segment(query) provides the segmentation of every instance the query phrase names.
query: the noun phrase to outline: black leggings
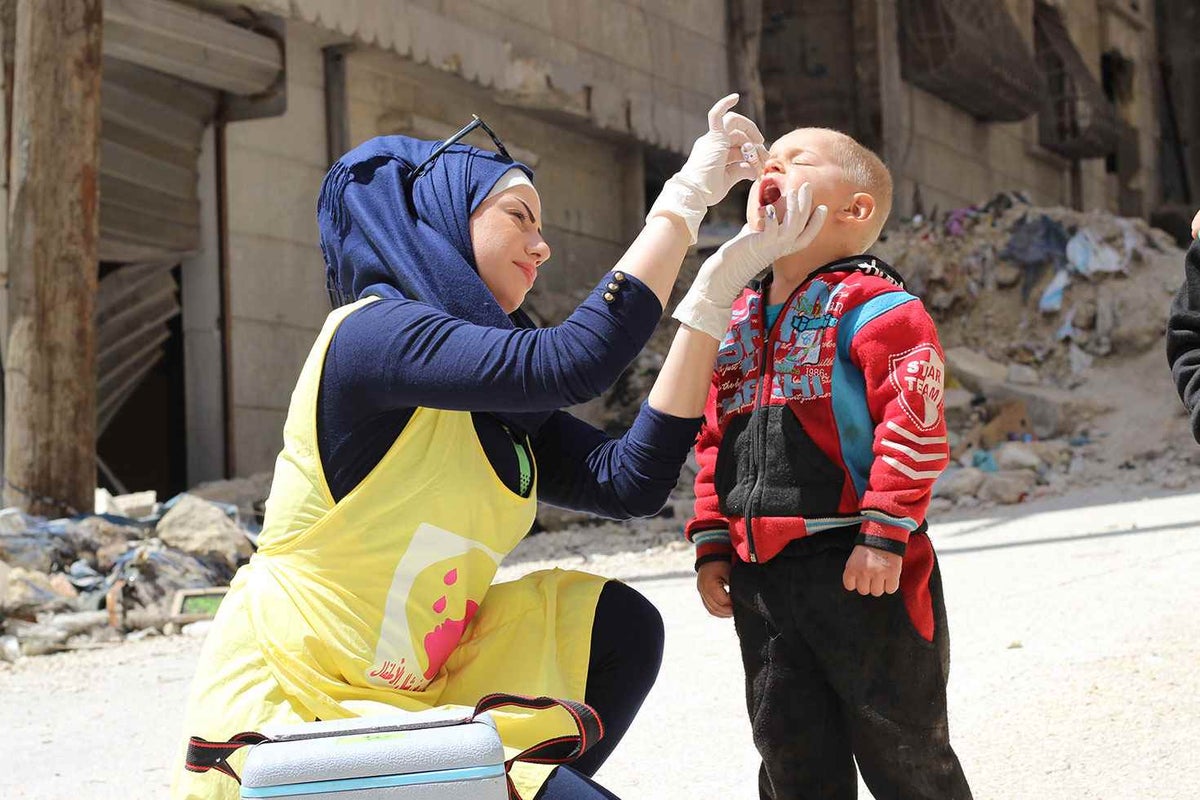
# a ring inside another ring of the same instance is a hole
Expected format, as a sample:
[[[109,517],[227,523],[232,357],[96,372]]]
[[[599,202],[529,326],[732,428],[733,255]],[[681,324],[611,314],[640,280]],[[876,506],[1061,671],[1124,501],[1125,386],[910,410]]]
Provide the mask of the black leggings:
[[[622,583],[611,581],[603,587],[598,601],[594,620],[585,701],[597,711],[605,728],[605,737],[570,767],[560,767],[553,773],[537,796],[538,800],[620,800],[590,779],[612,752],[630,726],[656,679],[662,659],[664,635],[663,622],[657,609],[637,591]]]

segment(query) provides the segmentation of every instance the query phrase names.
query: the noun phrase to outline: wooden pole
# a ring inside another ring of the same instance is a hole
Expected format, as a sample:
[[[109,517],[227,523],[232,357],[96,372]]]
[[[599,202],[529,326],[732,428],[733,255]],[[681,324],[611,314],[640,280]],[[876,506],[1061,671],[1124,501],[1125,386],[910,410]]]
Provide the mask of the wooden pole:
[[[36,514],[56,516],[93,509],[95,483],[95,364],[94,309],[98,267],[100,99],[102,0],[17,0],[9,228],[9,336],[5,377],[5,503]]]

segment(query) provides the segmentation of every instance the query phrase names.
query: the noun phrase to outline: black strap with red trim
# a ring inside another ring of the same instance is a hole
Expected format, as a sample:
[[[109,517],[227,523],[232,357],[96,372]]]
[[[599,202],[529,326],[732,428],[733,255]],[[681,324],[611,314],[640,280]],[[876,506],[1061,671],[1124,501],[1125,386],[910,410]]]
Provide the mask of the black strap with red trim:
[[[543,741],[523,751],[505,763],[506,779],[511,800],[521,800],[508,774],[516,761],[543,764],[567,764],[580,757],[605,735],[603,723],[595,710],[582,702],[552,698],[547,696],[532,696],[498,693],[481,698],[474,710],[475,715],[503,707],[513,707],[542,710],[558,707],[567,711],[576,725],[577,733]],[[185,766],[188,771],[202,773],[214,769],[231,777],[240,784],[240,777],[228,763],[228,758],[242,747],[272,741],[258,732],[243,732],[224,742],[211,742],[200,737],[190,737]]]
[[[521,800],[509,774],[514,763],[518,761],[542,764],[567,764],[579,758],[604,736],[603,723],[595,710],[582,702],[554,698],[546,696],[529,696],[501,693],[497,693],[483,697],[475,707],[475,715],[495,709],[508,706],[540,710],[558,707],[567,711],[575,723],[577,730],[576,734],[546,740],[523,751],[505,763],[505,768],[510,800]]]
[[[188,746],[185,767],[188,771],[202,773],[214,769],[231,777],[240,784],[240,778],[235,771],[228,763],[228,758],[239,749],[248,745],[258,744],[270,740],[258,732],[242,732],[224,742],[211,742],[199,737],[190,737]]]

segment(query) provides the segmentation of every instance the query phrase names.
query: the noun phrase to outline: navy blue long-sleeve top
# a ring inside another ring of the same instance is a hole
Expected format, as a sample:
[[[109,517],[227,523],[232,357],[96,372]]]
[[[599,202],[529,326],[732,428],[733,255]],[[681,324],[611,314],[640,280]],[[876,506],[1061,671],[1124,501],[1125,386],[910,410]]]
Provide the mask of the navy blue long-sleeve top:
[[[1167,338],[1168,357],[1179,394],[1189,412],[1194,438],[1200,443],[1200,240],[1194,240],[1188,250],[1185,263],[1185,280],[1172,305],[1168,323]]]
[[[517,458],[509,432],[491,412],[554,411],[530,439],[537,466],[538,499],[554,505],[617,519],[654,515],[665,503],[698,432],[701,419],[684,419],[661,413],[644,404],[629,431],[616,439],[559,409],[595,398],[612,384],[645,345],[663,311],[655,294],[635,277],[624,277],[617,292],[610,292],[611,272],[563,323],[551,328],[506,330],[471,324],[418,301],[383,298],[354,312],[339,326],[326,355],[318,405],[318,440],[328,486],[337,501],[359,484],[388,451],[417,407],[470,411],[484,450],[498,475],[511,488],[516,484]]]

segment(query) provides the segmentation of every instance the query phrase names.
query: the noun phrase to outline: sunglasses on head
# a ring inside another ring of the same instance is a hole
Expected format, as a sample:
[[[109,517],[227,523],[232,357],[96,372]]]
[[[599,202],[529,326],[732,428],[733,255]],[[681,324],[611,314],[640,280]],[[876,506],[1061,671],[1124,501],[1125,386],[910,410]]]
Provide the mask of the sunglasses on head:
[[[472,121],[441,143],[431,152],[429,156],[412,170],[406,180],[411,183],[428,171],[437,158],[477,128],[482,128],[491,139],[500,155],[509,160],[513,160],[502,142],[490,127],[477,115],[472,115]]]

